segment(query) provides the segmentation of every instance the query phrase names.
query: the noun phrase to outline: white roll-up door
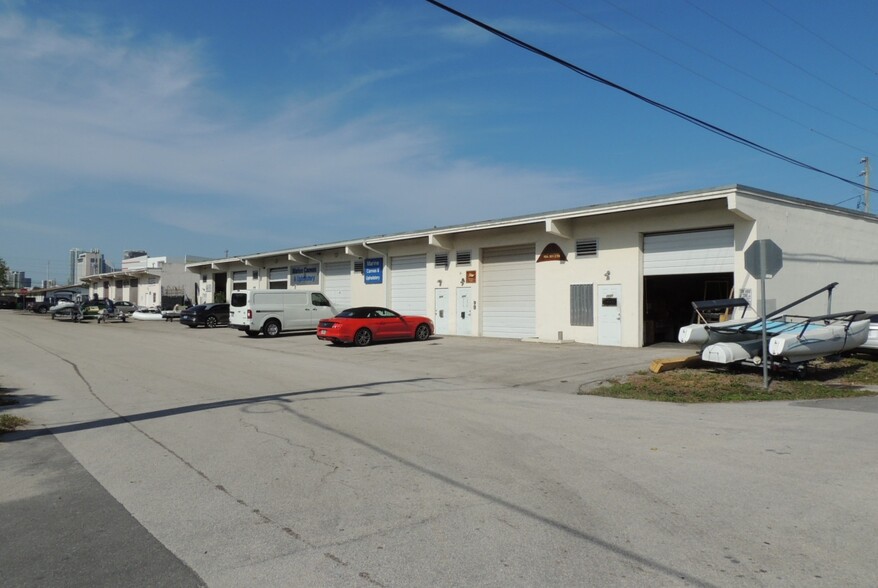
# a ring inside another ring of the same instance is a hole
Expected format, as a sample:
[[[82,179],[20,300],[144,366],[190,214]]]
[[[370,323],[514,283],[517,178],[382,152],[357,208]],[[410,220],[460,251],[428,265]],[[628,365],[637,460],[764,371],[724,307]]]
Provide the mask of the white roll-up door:
[[[391,308],[401,314],[425,315],[427,302],[426,285],[426,255],[413,255],[409,256],[391,257]]]
[[[734,272],[734,235],[732,227],[708,230],[644,235],[643,271],[646,276],[716,273]]]
[[[351,299],[351,264],[348,260],[344,262],[324,263],[324,284],[323,291],[336,310],[340,311],[352,306]]]
[[[484,249],[482,253],[481,278],[481,330],[483,336],[511,338],[521,338],[534,337],[536,332],[535,294],[536,290],[535,263],[535,244],[520,246]]]

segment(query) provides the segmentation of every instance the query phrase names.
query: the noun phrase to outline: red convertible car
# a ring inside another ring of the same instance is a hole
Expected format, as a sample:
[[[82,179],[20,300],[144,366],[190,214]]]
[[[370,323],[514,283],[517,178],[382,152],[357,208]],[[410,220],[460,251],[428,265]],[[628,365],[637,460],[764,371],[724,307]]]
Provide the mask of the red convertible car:
[[[358,346],[365,346],[374,341],[401,339],[412,339],[420,341],[428,339],[434,332],[433,322],[428,318],[421,316],[403,316],[387,308],[377,307],[357,307],[345,310],[330,319],[323,319],[318,323],[317,337],[321,340],[329,341],[335,344],[352,343]]]

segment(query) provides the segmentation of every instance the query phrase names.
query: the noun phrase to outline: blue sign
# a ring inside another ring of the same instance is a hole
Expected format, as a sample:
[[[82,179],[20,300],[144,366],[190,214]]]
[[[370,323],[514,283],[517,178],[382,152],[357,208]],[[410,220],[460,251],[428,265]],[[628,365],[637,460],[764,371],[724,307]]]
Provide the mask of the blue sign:
[[[383,258],[370,258],[364,260],[364,282],[367,284],[379,284],[383,283]]]
[[[292,284],[297,285],[317,284],[319,279],[318,265],[304,265],[302,266],[292,266],[290,279]]]

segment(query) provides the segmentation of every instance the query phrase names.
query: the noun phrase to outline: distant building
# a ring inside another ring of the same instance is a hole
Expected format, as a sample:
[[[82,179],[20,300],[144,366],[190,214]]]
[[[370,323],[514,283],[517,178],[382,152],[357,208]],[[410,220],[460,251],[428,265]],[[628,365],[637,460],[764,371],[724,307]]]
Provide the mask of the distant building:
[[[41,287],[42,289],[53,288],[57,286],[57,282],[54,280],[43,280],[41,283]]]
[[[128,301],[140,307],[154,307],[169,308],[175,305],[195,301],[197,292],[197,282],[192,273],[186,270],[186,264],[206,260],[202,257],[187,256],[181,259],[173,259],[166,256],[152,257],[139,255],[127,258],[123,257],[121,270],[87,276],[81,279],[88,285],[88,297],[108,298],[118,301]]]
[[[31,288],[32,284],[32,280],[26,277],[24,271],[15,271],[11,270],[7,272],[7,283],[9,288],[20,289],[27,288]]]
[[[111,268],[106,263],[103,255],[99,249],[93,249],[90,251],[83,251],[72,249],[71,256],[74,251],[78,251],[71,284],[79,284],[85,277],[109,272]]]

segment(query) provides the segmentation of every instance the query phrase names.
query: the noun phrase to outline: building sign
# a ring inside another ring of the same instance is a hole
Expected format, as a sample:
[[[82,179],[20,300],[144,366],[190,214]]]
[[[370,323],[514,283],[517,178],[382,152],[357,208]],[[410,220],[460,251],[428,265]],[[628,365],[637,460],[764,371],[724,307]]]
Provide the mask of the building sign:
[[[319,268],[317,264],[310,265],[292,266],[291,269],[290,282],[294,285],[316,285],[319,281]]]
[[[368,258],[364,260],[364,282],[367,284],[379,284],[383,283],[383,258]]]
[[[567,259],[565,254],[557,244],[553,243],[548,243],[538,258],[537,262],[554,261],[566,261]]]
[[[470,271],[466,271],[466,275],[465,279],[466,283],[476,283],[476,279],[477,273],[475,270],[468,270]]]

